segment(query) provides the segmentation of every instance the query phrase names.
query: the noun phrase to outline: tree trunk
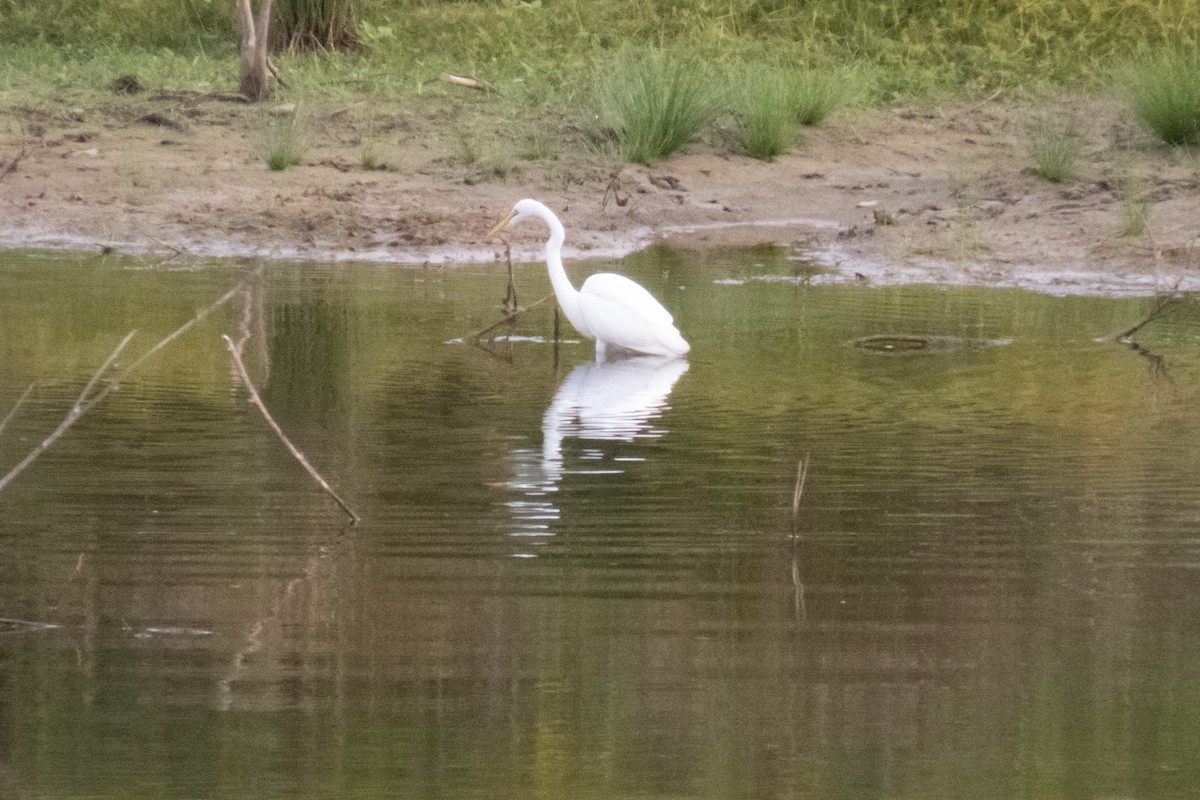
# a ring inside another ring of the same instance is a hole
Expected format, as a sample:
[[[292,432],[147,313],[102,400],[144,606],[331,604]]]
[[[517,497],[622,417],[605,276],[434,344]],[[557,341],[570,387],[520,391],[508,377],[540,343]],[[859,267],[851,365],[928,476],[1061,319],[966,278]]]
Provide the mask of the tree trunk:
[[[252,0],[237,0],[240,14],[241,39],[240,52],[240,91],[252,102],[258,102],[269,98],[271,94],[267,61],[268,31],[271,14],[272,0],[260,0],[259,14],[256,24],[251,5]]]

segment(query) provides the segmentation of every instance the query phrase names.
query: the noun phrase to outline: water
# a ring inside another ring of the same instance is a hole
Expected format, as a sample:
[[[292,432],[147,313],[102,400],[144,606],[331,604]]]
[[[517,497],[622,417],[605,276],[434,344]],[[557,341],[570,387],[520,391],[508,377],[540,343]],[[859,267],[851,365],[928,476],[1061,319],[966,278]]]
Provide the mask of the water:
[[[364,266],[205,264],[154,267],[120,258],[0,256],[0,416],[35,385],[0,436],[0,473],[52,432],[113,346],[135,328],[124,366],[245,278],[245,290],[147,360],[0,494],[0,797],[20,798],[381,797],[726,798],[1191,798],[1200,766],[1200,313],[1191,305],[1143,329],[1137,350],[1110,340],[1148,313],[1150,300],[1054,297],[1017,291],[826,285],[772,249],[699,255],[653,249],[618,264],[666,302],[694,347],[688,363],[637,361],[597,367],[587,343],[552,345],[550,304],[539,305],[487,350],[453,341],[494,321],[505,286],[502,267],[420,270]],[[281,426],[364,520],[355,528],[282,447],[235,382],[221,334],[245,339],[245,363]],[[549,290],[537,266],[516,272],[523,303]],[[850,343],[915,335],[932,346],[879,351]],[[793,515],[798,463],[807,455],[810,469]]]

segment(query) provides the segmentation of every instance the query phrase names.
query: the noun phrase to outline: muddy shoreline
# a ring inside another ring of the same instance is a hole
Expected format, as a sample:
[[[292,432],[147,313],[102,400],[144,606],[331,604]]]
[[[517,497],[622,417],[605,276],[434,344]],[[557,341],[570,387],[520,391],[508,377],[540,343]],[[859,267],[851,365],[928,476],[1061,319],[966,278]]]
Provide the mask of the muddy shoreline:
[[[387,139],[386,169],[365,170],[357,162],[364,133],[353,115],[327,115],[316,126],[302,166],[270,173],[255,152],[252,120],[245,111],[214,103],[163,101],[154,115],[20,113],[0,118],[0,158],[20,158],[0,184],[0,247],[118,252],[163,257],[252,257],[300,261],[381,262],[400,266],[488,262],[501,257],[501,245],[483,240],[490,227],[519,197],[535,196],[560,212],[568,231],[568,258],[615,258],[657,241],[691,249],[775,242],[830,269],[828,280],[1021,287],[1058,293],[1146,294],[1200,290],[1200,158],[1156,144],[1113,99],[1073,95],[1055,101],[1078,120],[1083,148],[1076,177],[1057,185],[1035,177],[1029,151],[1030,129],[1046,112],[1046,102],[965,104],[962,108],[897,108],[843,113],[806,135],[793,152],[769,164],[735,155],[710,140],[653,167],[612,164],[565,148],[553,159],[487,166],[459,164],[439,147],[436,120],[407,116]],[[1151,206],[1146,234],[1120,235],[1124,186],[1143,184]],[[528,225],[513,234],[513,257],[534,261],[540,254],[540,232]],[[159,119],[180,120],[171,129],[152,122]]]

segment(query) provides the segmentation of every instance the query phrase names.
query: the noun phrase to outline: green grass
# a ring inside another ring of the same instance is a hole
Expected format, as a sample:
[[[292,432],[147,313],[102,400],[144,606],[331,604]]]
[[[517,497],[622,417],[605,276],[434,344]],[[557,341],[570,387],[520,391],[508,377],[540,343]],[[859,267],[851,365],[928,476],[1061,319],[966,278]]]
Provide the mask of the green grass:
[[[286,51],[275,56],[293,96],[316,97],[331,108],[363,101],[438,110],[463,104],[470,119],[491,119],[455,157],[477,161],[504,141],[515,159],[547,159],[562,147],[614,147],[624,159],[646,164],[668,156],[714,128],[719,96],[754,95],[726,104],[745,152],[768,158],[789,146],[787,126],[777,118],[773,88],[725,87],[719,77],[745,69],[791,75],[792,124],[818,124],[837,107],[861,102],[906,103],[933,97],[1006,89],[1005,98],[1050,84],[1107,91],[1115,78],[1110,65],[1136,52],[1183,55],[1139,62],[1147,78],[1135,87],[1139,115],[1165,117],[1164,140],[1195,143],[1200,0],[1061,0],[1051,3],[910,0],[899,4],[870,0],[732,0],[698,3],[648,0],[276,0],[281,15],[299,5],[321,27],[356,15],[355,50]],[[36,108],[61,113],[78,106],[98,115],[120,113],[126,102],[108,88],[119,75],[134,74],[149,93],[233,93],[237,86],[237,17],[233,0],[0,0],[0,108]],[[499,90],[496,95],[469,95],[438,82],[442,70],[477,77]],[[520,142],[526,124],[553,118],[557,133]],[[275,35],[300,44],[290,24],[280,21]],[[430,135],[452,147],[447,131]],[[348,44],[346,33],[324,39]]]
[[[628,47],[621,49],[598,89],[601,118],[611,131],[627,160],[634,163],[649,164],[681,150],[698,135],[702,128],[715,118],[718,108],[718,85],[712,73],[694,56],[656,48],[640,50]]]
[[[309,145],[309,137],[308,126],[298,112],[265,116],[258,133],[257,149],[260,157],[271,171],[282,171],[290,167],[300,165]]]
[[[371,58],[387,62],[387,72],[408,79],[446,69],[493,79],[521,75],[557,86],[575,82],[623,44],[672,48],[713,63],[762,62],[799,69],[868,64],[878,70],[882,97],[942,90],[975,91],[1041,81],[1073,84],[1106,82],[1113,64],[1133,52],[1152,52],[1200,41],[1200,0],[1058,0],[1054,2],[986,2],[982,0],[910,0],[901,4],[867,0],[732,0],[683,4],[670,0],[277,0],[277,34],[289,40],[325,40],[325,49],[355,39]],[[236,49],[237,21],[233,0],[0,0],[0,45],[43,43],[87,53],[101,46],[227,57]]]
[[[368,171],[387,168],[387,164],[384,155],[384,146],[377,138],[364,139],[360,142],[359,157],[361,167]]]
[[[1031,152],[1034,162],[1034,173],[1042,179],[1052,183],[1061,183],[1074,177],[1081,148],[1081,142],[1073,122],[1059,123],[1044,121],[1035,126],[1031,134]]]
[[[776,69],[759,67],[746,70],[736,81],[735,96],[737,125],[736,129],[740,147],[747,156],[762,160],[769,160],[788,151],[796,137],[796,122],[792,99],[792,84],[788,75]]]
[[[790,78],[789,101],[793,118],[796,123],[806,126],[820,125],[832,111],[840,106],[857,103],[860,90],[856,80],[850,73],[844,70],[836,72],[806,69],[794,73]]]
[[[1151,206],[1149,187],[1146,180],[1127,174],[1118,180],[1117,191],[1120,204],[1119,210],[1122,237],[1136,237],[1145,233],[1148,223]]]
[[[1134,63],[1126,68],[1123,79],[1130,95],[1135,113],[1157,136],[1169,145],[1200,145],[1200,45],[1187,48],[1168,49]]]

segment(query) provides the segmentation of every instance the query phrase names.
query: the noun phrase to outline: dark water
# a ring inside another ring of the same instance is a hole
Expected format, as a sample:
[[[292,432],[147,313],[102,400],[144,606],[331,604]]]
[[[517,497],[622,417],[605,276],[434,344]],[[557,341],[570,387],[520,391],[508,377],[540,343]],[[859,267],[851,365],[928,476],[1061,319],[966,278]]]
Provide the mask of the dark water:
[[[23,798],[651,798],[1193,798],[1200,773],[1200,311],[1190,305],[1143,329],[1136,349],[1110,340],[1147,314],[1151,300],[1055,297],[1012,291],[820,285],[772,250],[694,256],[657,250],[620,263],[671,307],[694,349],[687,364],[637,361],[595,366],[588,344],[552,345],[549,303],[532,311],[491,351],[451,341],[496,320],[505,284],[501,267],[419,270],[361,266],[202,264],[174,268],[113,259],[0,255],[0,420],[30,385],[35,387],[0,434],[2,474],[54,429],[117,342],[137,328],[116,372],[244,279],[244,290],[139,366],[0,494],[0,797]],[[245,364],[279,423],[364,520],[355,528],[282,447],[235,381],[221,334],[244,340]],[[882,351],[847,344],[867,337],[917,337],[933,346]],[[524,303],[550,290],[536,266],[516,275]],[[793,515],[798,462],[807,455],[810,469]]]

